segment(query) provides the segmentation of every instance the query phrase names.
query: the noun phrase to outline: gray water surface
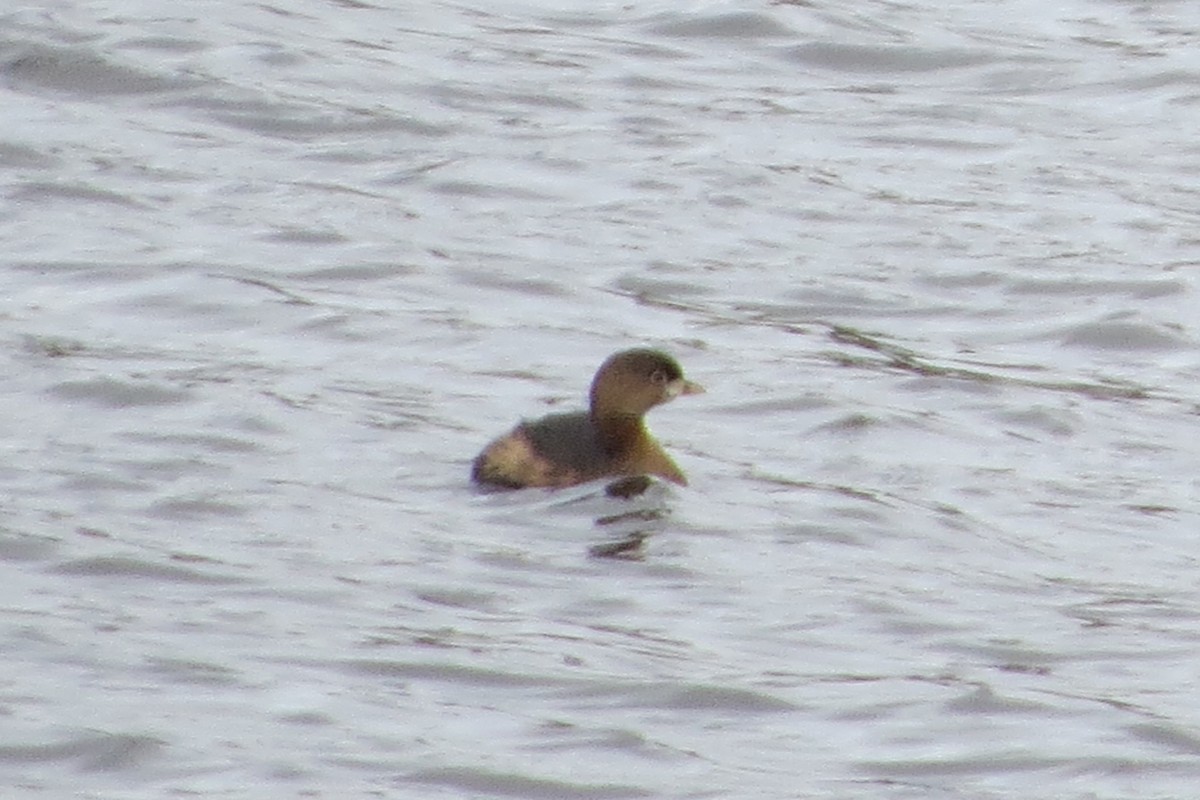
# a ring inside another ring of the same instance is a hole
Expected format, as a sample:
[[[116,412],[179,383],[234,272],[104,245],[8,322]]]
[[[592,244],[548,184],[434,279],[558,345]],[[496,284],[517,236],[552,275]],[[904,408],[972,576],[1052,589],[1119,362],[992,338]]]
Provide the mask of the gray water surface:
[[[0,15],[0,329],[7,365],[0,380],[0,780],[5,798],[1005,798],[1187,798],[1200,782],[1200,436],[1200,145],[1200,16],[1189,2],[664,3],[107,2],[45,2]],[[654,411],[650,423],[692,480],[620,501],[595,484],[558,492],[477,493],[466,482],[470,458],[520,417],[579,407],[594,368],[612,351],[643,344],[668,349],[709,392]]]

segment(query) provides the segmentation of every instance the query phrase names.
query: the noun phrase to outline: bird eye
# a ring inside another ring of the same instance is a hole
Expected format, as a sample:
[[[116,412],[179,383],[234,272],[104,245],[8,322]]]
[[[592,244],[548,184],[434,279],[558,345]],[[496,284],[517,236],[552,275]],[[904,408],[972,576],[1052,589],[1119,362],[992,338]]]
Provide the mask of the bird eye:
[[[651,374],[651,381],[655,384],[663,384],[667,382],[668,378],[665,372],[661,370],[657,370]]]

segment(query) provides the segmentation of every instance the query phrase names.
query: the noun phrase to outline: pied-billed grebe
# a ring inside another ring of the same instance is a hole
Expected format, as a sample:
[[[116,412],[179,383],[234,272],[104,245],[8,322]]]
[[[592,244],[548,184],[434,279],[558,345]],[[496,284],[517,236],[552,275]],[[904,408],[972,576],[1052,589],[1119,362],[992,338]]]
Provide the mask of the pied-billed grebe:
[[[684,394],[703,393],[703,387],[684,379],[679,363],[664,353],[648,349],[633,349],[614,354],[601,365],[590,387],[590,411],[546,416],[536,421],[522,421],[509,433],[490,443],[473,462],[472,477],[478,483],[509,488],[570,486],[599,478],[644,474],[655,475],[685,486],[685,475],[646,430],[642,416],[653,407]]]

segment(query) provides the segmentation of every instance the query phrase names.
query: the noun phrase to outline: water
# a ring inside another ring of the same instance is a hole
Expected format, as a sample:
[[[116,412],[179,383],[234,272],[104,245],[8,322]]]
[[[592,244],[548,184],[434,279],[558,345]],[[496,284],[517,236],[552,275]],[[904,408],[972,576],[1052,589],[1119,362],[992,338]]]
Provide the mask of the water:
[[[0,621],[0,769],[6,797],[413,797],[1110,798],[1191,796],[1200,774],[1197,544],[1200,210],[1200,21],[1190,3],[530,4],[211,3],[185,7],[54,1],[5,14],[0,50],[4,372]],[[578,406],[593,370],[612,351],[641,344],[668,348],[710,393],[654,411],[651,425],[692,479],[625,502],[589,485],[557,493],[476,494],[465,482],[470,458],[519,417]]]

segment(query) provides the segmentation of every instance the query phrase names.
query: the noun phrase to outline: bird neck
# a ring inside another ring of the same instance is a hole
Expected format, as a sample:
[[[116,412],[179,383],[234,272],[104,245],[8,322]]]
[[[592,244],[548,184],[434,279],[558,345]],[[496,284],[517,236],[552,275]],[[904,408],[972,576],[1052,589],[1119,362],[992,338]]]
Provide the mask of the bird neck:
[[[632,449],[645,436],[645,431],[643,419],[640,415],[618,414],[592,411],[591,417],[599,436],[600,443],[607,450],[611,452]]]

